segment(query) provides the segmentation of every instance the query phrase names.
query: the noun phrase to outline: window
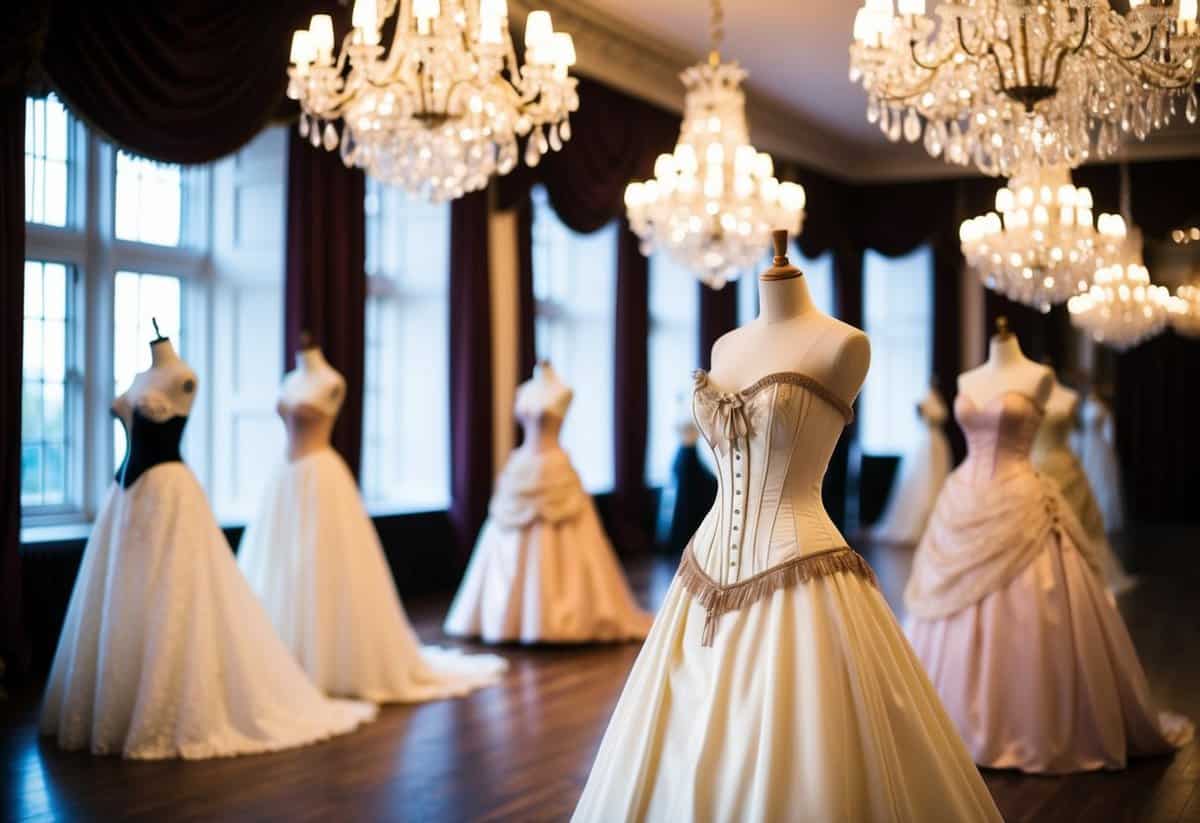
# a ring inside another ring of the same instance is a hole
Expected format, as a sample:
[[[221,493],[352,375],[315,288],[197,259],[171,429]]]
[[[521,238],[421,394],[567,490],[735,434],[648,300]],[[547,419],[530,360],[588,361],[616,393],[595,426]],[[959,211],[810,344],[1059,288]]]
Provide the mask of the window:
[[[393,510],[443,509],[450,500],[449,363],[449,205],[409,197],[403,190],[368,180],[365,200],[368,288],[366,327],[362,485],[368,504]]]
[[[866,252],[864,263],[864,302],[865,330],[872,342],[872,363],[863,391],[861,437],[862,450],[869,454],[903,454],[919,435],[919,423],[914,408],[926,391],[930,380],[932,349],[932,252],[926,245],[903,257],[889,258],[872,251]]]
[[[118,239],[167,246],[180,245],[181,236],[183,195],[182,172],[179,166],[159,163],[118,151],[116,155],[115,234]]]
[[[52,95],[44,99],[26,98],[25,171],[25,222],[61,227],[68,224],[70,197],[70,182],[72,162],[71,140],[72,134],[71,120],[66,110],[57,98]]]
[[[834,263],[832,251],[827,251],[816,258],[806,258],[793,241],[789,247],[789,258],[793,265],[797,266],[804,274],[811,298],[818,309],[828,315],[835,316]],[[758,295],[758,275],[744,275],[737,281],[738,295],[738,325],[744,325],[756,318],[759,312]],[[773,257],[769,254],[763,261],[762,269],[772,266]]]
[[[151,365],[150,341],[156,337],[154,322],[162,334],[170,337],[179,357],[186,357],[183,348],[181,282],[175,276],[118,271],[114,281],[113,369],[115,397],[127,390],[135,376]],[[120,422],[114,420],[114,470],[121,464],[126,452],[125,432]]]
[[[613,483],[613,432],[614,342],[617,226],[615,221],[590,234],[576,234],[558,219],[542,186],[532,189],[533,215],[532,247],[535,302],[535,334],[538,359],[546,359],[574,391],[574,399],[560,436],[586,488],[593,493],[611,490]]]
[[[55,508],[68,508],[75,500],[71,470],[76,442],[67,422],[71,419],[67,406],[77,404],[78,372],[74,367],[71,329],[67,319],[75,314],[67,306],[71,301],[71,272],[65,264],[26,260],[24,270],[24,323],[21,450],[21,505],[27,509],[46,511]]]
[[[691,372],[697,365],[699,306],[699,284],[693,274],[664,253],[658,251],[649,260],[649,404],[646,482],[653,487],[668,481],[673,458],[679,442],[676,429],[680,421],[690,419]],[[733,283],[725,288],[735,288]]]

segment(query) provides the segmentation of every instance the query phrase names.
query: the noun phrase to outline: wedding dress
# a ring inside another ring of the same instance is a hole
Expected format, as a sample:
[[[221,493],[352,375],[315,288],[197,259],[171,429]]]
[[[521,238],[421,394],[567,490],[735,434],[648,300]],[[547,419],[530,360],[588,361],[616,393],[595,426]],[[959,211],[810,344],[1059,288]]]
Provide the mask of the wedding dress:
[[[443,627],[449,635],[481,638],[484,642],[563,643],[639,639],[644,637],[653,618],[638,607],[593,505],[558,438],[571,397],[570,390],[557,384],[544,391],[531,380],[518,391],[515,411],[525,433],[522,445],[514,450],[498,479],[488,515]]]
[[[617,704],[573,819],[584,821],[1000,821],[1000,817],[981,778],[883,598],[865,561],[849,548],[821,505],[821,480],[851,408],[814,379],[792,372],[772,374],[737,392],[718,387],[698,371],[693,396],[694,414],[719,468],[717,499],[691,542]]]
[[[1083,469],[1090,483],[1102,515],[1104,526],[1108,532],[1118,532],[1124,528],[1125,518],[1121,476],[1115,448],[1112,414],[1103,402],[1093,394],[1089,394],[1083,404],[1081,411],[1082,430],[1078,439],[1078,451]]]
[[[1048,409],[1034,439],[1031,457],[1036,470],[1054,480],[1068,505],[1074,513],[1092,546],[1106,583],[1115,594],[1129,589],[1136,582],[1126,574],[1107,537],[1103,516],[1094,496],[1088,478],[1070,446],[1070,436],[1074,421],[1072,415],[1059,412],[1051,413]]]
[[[968,440],[968,458],[948,478],[917,552],[905,595],[909,637],[978,765],[1050,774],[1125,767],[1128,756],[1164,753],[1191,740],[1192,726],[1186,719],[1155,711],[1147,682],[1124,624],[1101,580],[1096,550],[1053,481],[1035,471],[1028,455],[1043,413],[1035,400],[1017,391],[1005,391],[980,408],[961,391],[954,410]]]
[[[104,500],[84,552],[48,682],[40,721],[41,733],[55,736],[60,747],[144,759],[180,757],[193,759],[266,752],[307,744],[350,731],[375,716],[374,705],[325,698],[309,681],[280,640],[240,572],[197,480],[180,458],[179,445],[187,418],[164,392],[151,388],[139,390],[131,405],[126,402],[129,451],[121,473]]]
[[[939,392],[933,387],[917,409],[923,425],[920,439],[911,451],[903,457],[898,475],[884,512],[879,521],[871,530],[871,536],[881,542],[913,546],[920,540],[939,492],[952,467],[952,458],[949,442],[943,429],[948,417],[948,410]]]
[[[354,478],[340,456],[330,445],[330,436],[343,394],[339,390],[334,398],[316,397],[290,406],[283,398],[276,409],[287,425],[290,454],[269,482],[255,519],[248,525],[237,558],[252,588],[256,591],[281,637],[317,686],[329,694],[358,697],[376,702],[418,702],[458,696],[498,681],[507,664],[495,655],[468,655],[455,650],[421,645],[402,607],[379,537],[362,502]]]

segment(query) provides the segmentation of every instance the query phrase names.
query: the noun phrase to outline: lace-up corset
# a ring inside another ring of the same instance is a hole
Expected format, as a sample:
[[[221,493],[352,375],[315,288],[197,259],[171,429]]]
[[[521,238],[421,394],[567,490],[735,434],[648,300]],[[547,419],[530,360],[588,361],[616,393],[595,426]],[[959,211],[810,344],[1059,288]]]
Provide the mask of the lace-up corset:
[[[704,642],[711,643],[717,615],[743,606],[777,589],[837,571],[849,571],[870,579],[871,573],[863,560],[845,546],[846,542],[824,509],[821,497],[822,480],[841,431],[852,418],[852,411],[842,400],[809,376],[789,372],[772,374],[737,392],[723,391],[712,385],[704,371],[696,371],[693,410],[697,426],[715,456],[718,481],[717,499],[686,549],[681,573],[684,585],[710,610]]]

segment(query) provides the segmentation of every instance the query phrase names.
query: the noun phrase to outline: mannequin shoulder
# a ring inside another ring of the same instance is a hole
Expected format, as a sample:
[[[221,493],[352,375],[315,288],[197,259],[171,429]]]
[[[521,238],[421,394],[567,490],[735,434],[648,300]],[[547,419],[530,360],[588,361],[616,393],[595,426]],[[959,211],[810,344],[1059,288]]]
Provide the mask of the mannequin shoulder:
[[[1032,386],[1030,393],[1038,403],[1044,406],[1048,403],[1056,385],[1054,373],[1049,367],[1039,364],[1033,364],[1030,374]]]
[[[832,367],[829,387],[850,402],[856,397],[866,379],[871,361],[871,348],[868,336],[861,330],[835,318],[827,317],[829,334],[831,338]]]

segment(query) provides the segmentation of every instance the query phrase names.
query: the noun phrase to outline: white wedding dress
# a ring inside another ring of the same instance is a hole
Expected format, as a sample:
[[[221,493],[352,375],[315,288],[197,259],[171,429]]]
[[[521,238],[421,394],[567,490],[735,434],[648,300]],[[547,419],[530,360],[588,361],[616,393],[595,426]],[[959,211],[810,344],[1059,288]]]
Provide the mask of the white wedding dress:
[[[952,457],[949,442],[943,430],[949,414],[946,404],[937,390],[931,387],[929,394],[919,405],[918,412],[923,424],[920,438],[909,453],[904,455],[884,512],[879,521],[870,531],[871,537],[881,542],[903,545],[915,545],[923,534],[938,494],[952,468]]]
[[[186,418],[175,413],[169,401],[156,390],[143,391],[128,421],[130,448],[120,481],[111,487],[99,511],[77,576],[45,694],[40,722],[42,734],[55,736],[60,747],[142,759],[204,758],[266,752],[307,744],[350,731],[376,715],[372,704],[327,699],[310,682],[276,634],[265,612],[242,576],[196,478],[180,460],[178,448]]]
[[[257,513],[241,540],[238,562],[285,643],[318,687],[330,694],[363,698],[376,702],[419,702],[464,695],[472,690],[498,682],[506,667],[504,659],[491,655],[468,655],[455,650],[421,645],[406,616],[374,525],[363,505],[353,476],[329,439],[342,394],[338,392],[335,404],[315,401],[290,405],[281,401],[278,412],[287,425],[289,442],[294,459],[289,458],[276,471],[265,491]]]
[[[1101,512],[1106,532],[1119,532],[1126,526],[1121,474],[1116,453],[1112,414],[1104,403],[1094,395],[1089,394],[1083,404],[1081,411],[1082,428],[1077,440],[1077,448],[1081,464],[1090,484]]]
[[[821,479],[851,408],[810,377],[790,372],[774,373],[739,391],[720,390],[698,372],[693,404],[698,426],[715,455],[720,485],[716,502],[693,538],[618,701],[573,819],[579,823],[631,821],[997,821],[1001,819],[975,766],[879,590],[865,561],[849,548],[821,505]]]
[[[443,628],[449,635],[481,638],[484,642],[567,643],[642,639],[648,630],[653,618],[638,607],[595,509],[557,438],[572,395],[564,386],[545,391],[530,382],[517,393],[516,414],[524,429],[524,442],[514,450],[498,479],[486,520]]]

